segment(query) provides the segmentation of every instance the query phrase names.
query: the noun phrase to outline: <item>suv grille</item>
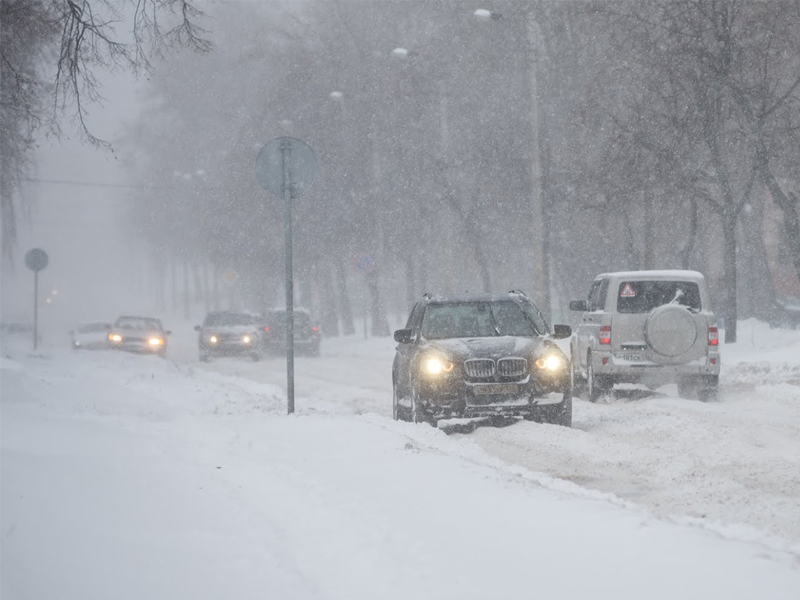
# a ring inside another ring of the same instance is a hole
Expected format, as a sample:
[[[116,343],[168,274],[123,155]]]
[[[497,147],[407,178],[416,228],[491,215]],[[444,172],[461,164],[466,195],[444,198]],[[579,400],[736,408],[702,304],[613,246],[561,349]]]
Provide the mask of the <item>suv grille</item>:
[[[465,370],[467,375],[472,378],[485,378],[492,377],[495,372],[495,362],[491,359],[470,359],[465,361]]]
[[[522,377],[527,373],[528,365],[528,361],[523,358],[514,357],[510,358],[502,358],[497,361],[497,373],[502,377]]]

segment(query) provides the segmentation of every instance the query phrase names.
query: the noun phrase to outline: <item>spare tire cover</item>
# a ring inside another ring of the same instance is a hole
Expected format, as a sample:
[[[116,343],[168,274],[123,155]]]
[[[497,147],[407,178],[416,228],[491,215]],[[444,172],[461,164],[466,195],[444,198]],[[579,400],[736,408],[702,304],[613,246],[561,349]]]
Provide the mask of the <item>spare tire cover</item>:
[[[689,351],[695,343],[698,333],[692,314],[686,308],[675,305],[664,305],[655,309],[648,318],[645,328],[646,338],[651,349],[664,357],[675,358]]]

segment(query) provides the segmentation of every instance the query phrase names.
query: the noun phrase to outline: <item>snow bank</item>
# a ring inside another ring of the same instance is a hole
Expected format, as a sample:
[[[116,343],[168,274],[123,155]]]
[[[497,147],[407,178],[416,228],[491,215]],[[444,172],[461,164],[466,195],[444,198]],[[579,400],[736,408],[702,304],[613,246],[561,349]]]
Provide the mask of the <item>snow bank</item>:
[[[727,541],[707,532],[658,520],[620,503],[576,493],[572,484],[545,485],[524,471],[493,463],[479,450],[428,428],[317,408],[314,412],[286,418],[277,387],[157,359],[112,353],[54,354],[52,360],[12,356],[23,368],[2,369],[2,598],[51,598],[379,598],[637,598],[797,598],[800,593],[800,568],[791,554],[765,552],[763,546]]]

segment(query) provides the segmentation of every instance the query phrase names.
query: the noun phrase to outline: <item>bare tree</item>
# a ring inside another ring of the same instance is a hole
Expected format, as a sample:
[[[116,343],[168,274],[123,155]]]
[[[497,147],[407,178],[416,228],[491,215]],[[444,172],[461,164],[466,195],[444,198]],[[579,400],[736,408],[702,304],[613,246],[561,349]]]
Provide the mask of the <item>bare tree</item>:
[[[3,222],[3,254],[11,252],[15,236],[18,197],[23,179],[31,163],[31,149],[36,132],[41,129],[58,136],[65,118],[76,123],[79,131],[87,142],[111,150],[110,144],[94,135],[86,120],[88,106],[101,101],[98,71],[126,68],[137,73],[151,68],[151,57],[164,55],[170,47],[187,46],[198,51],[209,50],[210,44],[199,24],[202,14],[191,0],[0,0],[0,18],[2,25],[0,36],[0,66],[2,77],[2,98],[0,120],[2,165],[0,169],[0,191]],[[44,107],[48,94],[51,99],[51,109],[46,111]]]

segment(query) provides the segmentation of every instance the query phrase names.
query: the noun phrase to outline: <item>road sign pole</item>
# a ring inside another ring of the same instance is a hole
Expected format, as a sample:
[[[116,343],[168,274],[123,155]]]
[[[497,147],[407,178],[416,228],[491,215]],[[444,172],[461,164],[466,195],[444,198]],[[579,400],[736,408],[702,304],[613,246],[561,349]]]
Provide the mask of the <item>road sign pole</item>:
[[[292,226],[291,207],[292,185],[290,165],[291,161],[291,142],[283,141],[281,145],[281,150],[283,166],[283,195],[285,208],[284,213],[285,257],[286,319],[286,348],[287,370],[287,410],[289,415],[294,412],[294,330],[293,307],[293,279],[292,256]]]
[[[293,199],[302,196],[314,182],[317,172],[316,156],[311,148],[300,140],[289,137],[279,137],[272,140],[263,146],[256,157],[256,177],[260,185],[273,196],[284,200],[285,272],[286,304],[286,346],[287,368],[287,410],[289,415],[294,412],[294,326],[293,301],[292,237],[291,203]]]
[[[38,271],[34,271],[34,315],[33,338],[33,348],[36,352],[38,348]]]

